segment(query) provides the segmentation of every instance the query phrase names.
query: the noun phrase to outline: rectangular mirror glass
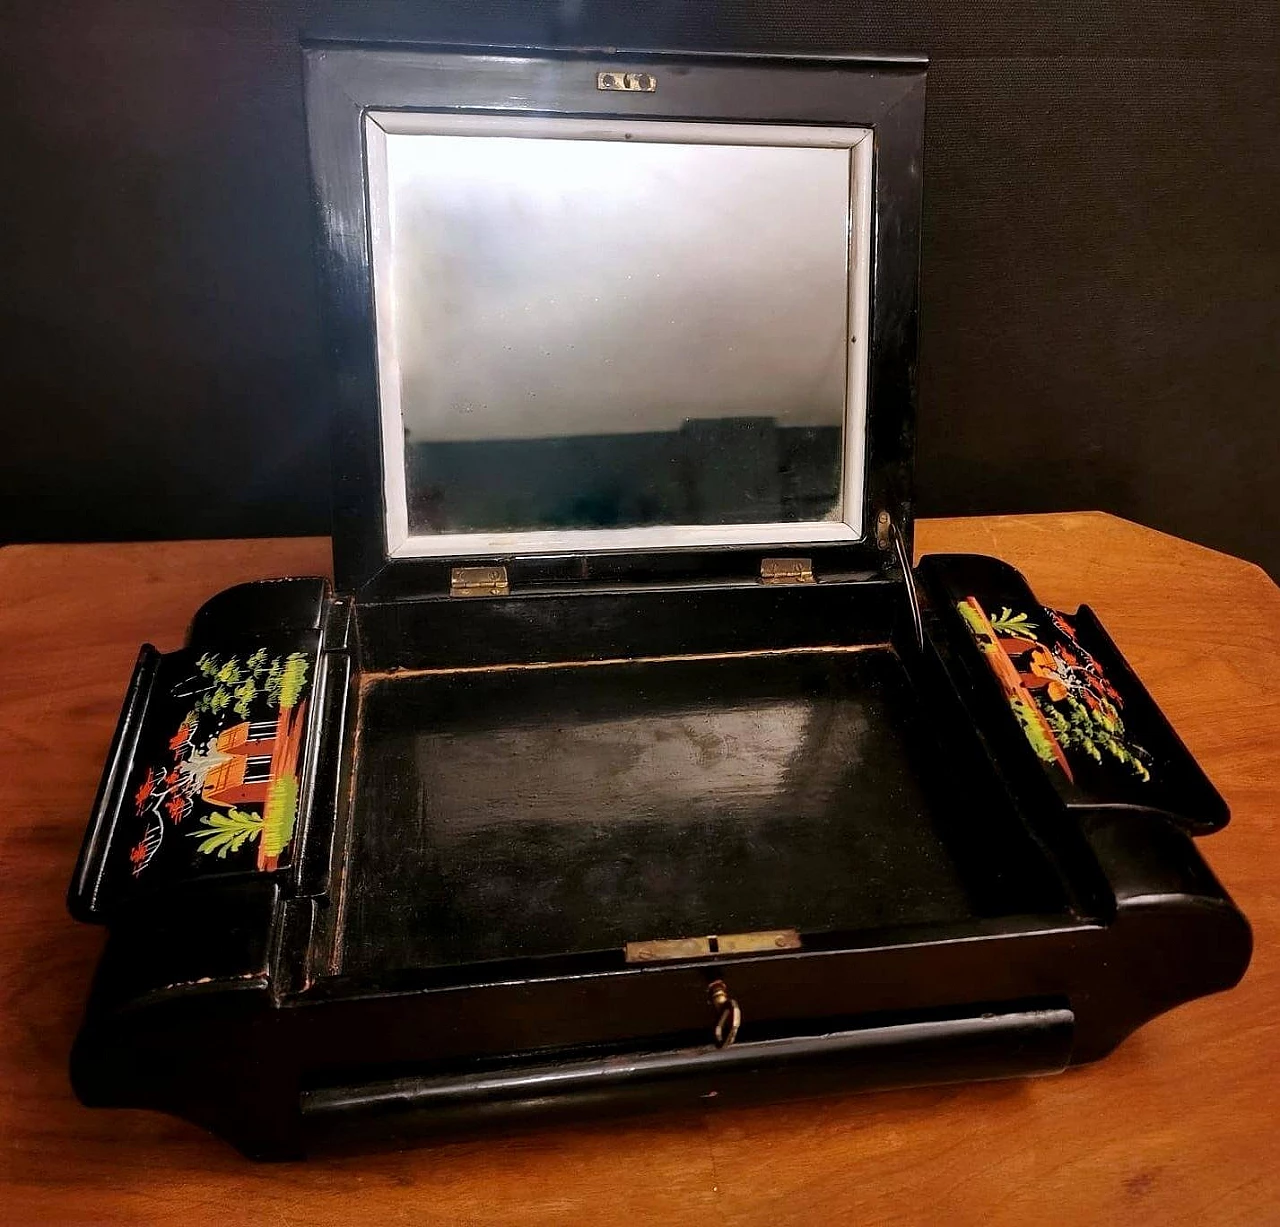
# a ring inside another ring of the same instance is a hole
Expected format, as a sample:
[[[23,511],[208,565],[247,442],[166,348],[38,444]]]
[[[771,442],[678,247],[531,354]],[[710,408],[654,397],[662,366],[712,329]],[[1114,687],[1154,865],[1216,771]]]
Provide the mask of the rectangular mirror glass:
[[[857,535],[862,456],[859,314],[865,311],[859,216],[859,130],[372,113],[367,127],[389,543],[398,554],[670,547],[719,541],[830,540]]]

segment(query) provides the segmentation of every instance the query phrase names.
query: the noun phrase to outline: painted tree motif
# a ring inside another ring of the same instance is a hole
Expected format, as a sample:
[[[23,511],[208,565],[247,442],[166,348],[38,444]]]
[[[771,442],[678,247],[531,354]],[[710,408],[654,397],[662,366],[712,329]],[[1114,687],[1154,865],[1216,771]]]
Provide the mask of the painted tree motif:
[[[272,656],[261,647],[242,661],[234,655],[224,659],[216,653],[205,653],[196,660],[197,673],[174,690],[175,696],[194,698],[194,704],[187,723],[197,723],[200,717],[209,714],[218,716],[228,709],[242,719],[247,719],[251,704],[261,695],[269,707],[285,712],[295,706],[305,686],[309,663],[305,655],[296,652],[283,656]]]
[[[205,816],[200,820],[202,829],[186,833],[189,837],[203,841],[197,845],[197,851],[204,854],[216,854],[219,859],[225,859],[229,852],[236,852],[247,842],[256,841],[263,831],[264,819],[260,814],[232,807],[225,813],[215,812]]]
[[[1038,639],[1037,633],[1038,624],[1029,620],[1029,615],[1025,612],[1014,613],[1008,606],[1003,606],[999,614],[990,618],[991,627],[1001,636],[1022,638],[1034,641]]]

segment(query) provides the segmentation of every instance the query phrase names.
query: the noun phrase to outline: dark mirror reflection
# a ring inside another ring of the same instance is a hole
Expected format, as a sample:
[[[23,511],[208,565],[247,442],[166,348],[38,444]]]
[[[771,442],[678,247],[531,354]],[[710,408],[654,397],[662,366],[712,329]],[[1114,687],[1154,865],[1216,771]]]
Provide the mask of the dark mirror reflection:
[[[606,528],[677,524],[719,525],[840,519],[841,460],[847,379],[850,153],[842,149],[413,134],[388,136],[387,151],[396,328],[410,532]]]

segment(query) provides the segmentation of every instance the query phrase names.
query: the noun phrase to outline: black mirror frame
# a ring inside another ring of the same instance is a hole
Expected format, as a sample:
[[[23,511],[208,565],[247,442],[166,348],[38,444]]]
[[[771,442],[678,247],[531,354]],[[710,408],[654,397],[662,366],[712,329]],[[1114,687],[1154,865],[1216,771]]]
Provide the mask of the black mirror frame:
[[[513,588],[587,582],[628,585],[758,579],[762,553],[811,556],[816,573],[880,572],[892,559],[875,540],[877,519],[886,511],[910,550],[912,535],[912,474],[915,431],[920,219],[926,60],[922,57],[812,57],[585,51],[563,52],[311,42],[304,48],[307,113],[327,346],[332,363],[334,564],[338,589],[366,603],[447,594],[455,566],[506,564]],[[872,129],[874,139],[871,316],[866,419],[867,445],[863,523],[872,529],[857,543],[778,547],[706,546],[653,553],[582,553],[566,555],[389,558],[385,542],[381,432],[364,150],[364,114],[370,110],[415,110],[842,126]],[[654,91],[597,89],[597,72],[651,74],[659,85]]]

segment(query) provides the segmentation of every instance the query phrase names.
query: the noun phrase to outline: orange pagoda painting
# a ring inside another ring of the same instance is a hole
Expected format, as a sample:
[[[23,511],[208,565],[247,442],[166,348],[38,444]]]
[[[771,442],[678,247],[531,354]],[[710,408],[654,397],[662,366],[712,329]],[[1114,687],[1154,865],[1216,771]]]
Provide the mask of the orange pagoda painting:
[[[296,825],[301,761],[305,738],[310,659],[301,652],[274,655],[263,647],[244,657],[202,654],[193,661],[194,671],[169,689],[177,710],[190,704],[166,745],[165,761],[147,764],[133,794],[134,812],[144,825],[128,852],[130,871],[135,877],[147,870],[177,827],[190,840],[197,858],[242,864],[251,849],[254,867],[260,871],[277,870],[290,847]]]
[[[975,596],[968,596],[956,606],[996,679],[1029,744],[1041,760],[1060,769],[1067,780],[1074,782],[1079,764],[1111,764],[1142,783],[1150,781],[1149,753],[1129,738],[1122,715],[1123,701],[1097,659],[1081,645],[1069,618],[1053,610],[1043,610],[1044,623],[1035,621],[1030,614],[1004,606],[995,614],[989,613]]]

